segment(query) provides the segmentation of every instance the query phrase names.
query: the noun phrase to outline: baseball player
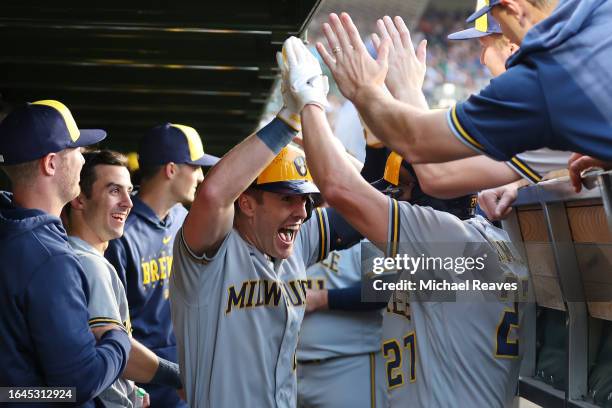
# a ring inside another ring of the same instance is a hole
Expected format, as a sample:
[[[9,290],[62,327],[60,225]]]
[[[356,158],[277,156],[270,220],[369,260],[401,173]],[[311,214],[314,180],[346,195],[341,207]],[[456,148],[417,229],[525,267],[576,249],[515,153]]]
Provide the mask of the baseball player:
[[[384,370],[384,361],[380,352],[380,341],[382,333],[382,310],[387,303],[361,302],[361,244],[342,251],[334,251],[324,260],[307,269],[308,282],[306,294],[306,315],[302,324],[298,346],[298,407],[342,407],[346,406],[387,407],[386,376]],[[361,172],[362,177],[374,181],[382,178],[386,156],[386,149],[377,147],[381,142],[366,135],[368,142],[365,158]],[[347,158],[353,157],[348,153]],[[361,125],[357,123],[363,133]]]
[[[12,183],[12,193],[0,192],[0,257],[5,260],[0,266],[0,368],[0,385],[30,387],[38,386],[75,387],[75,394],[64,396],[75,397],[77,404],[94,407],[92,399],[108,388],[125,368],[131,346],[128,335],[118,324],[111,323],[95,329],[93,335],[88,324],[88,307],[89,294],[85,289],[87,281],[83,267],[67,242],[66,234],[59,217],[62,207],[79,194],[79,173],[83,164],[83,158],[79,148],[100,142],[107,134],[103,131],[78,128],[68,108],[59,101],[44,99],[15,109],[0,124],[0,164]]]
[[[142,179],[139,191],[132,199],[134,206],[125,224],[125,231],[122,237],[111,241],[105,253],[106,257],[115,268],[126,289],[134,337],[160,357],[177,363],[176,343],[171,324],[168,283],[173,263],[172,248],[176,233],[184,221],[187,211],[182,204],[193,201],[196,187],[203,179],[203,174],[200,166],[212,166],[218,159],[204,153],[201,139],[195,129],[185,125],[165,123],[151,129],[140,141],[139,156]],[[143,386],[151,396],[151,405],[167,407],[184,406],[184,402],[180,400],[174,387],[147,384]]]
[[[311,195],[319,192],[312,182],[302,151],[289,145],[299,128],[300,99],[292,98],[284,86],[284,107],[275,119],[232,149],[209,173],[201,186],[174,247],[174,271],[171,277],[172,318],[178,342],[180,366],[188,404],[193,407],[240,406],[267,407],[292,407],[296,405],[296,366],[295,353],[305,302],[306,268],[326,257],[330,249],[346,246],[359,241],[360,237],[340,226],[334,211],[318,209],[311,211]],[[326,105],[326,88],[319,66],[314,71],[306,73],[312,81],[322,85],[309,94],[309,99]],[[287,60],[300,64],[291,46],[285,49]],[[286,63],[279,57],[280,69],[285,71]],[[307,83],[294,85],[300,87],[308,87]]]
[[[467,21],[472,21],[490,10],[509,39],[522,47],[508,62],[509,69],[479,93],[447,111],[428,112],[396,101],[380,90],[387,71],[387,58],[390,42],[385,40],[376,61],[371,58],[348,14],[330,15],[330,24],[325,24],[324,29],[330,52],[319,42],[317,49],[332,72],[341,91],[356,107],[374,133],[387,145],[412,163],[448,161],[478,154],[485,154],[497,160],[507,161],[515,154],[544,147],[587,154],[601,159],[612,160],[609,130],[612,118],[604,107],[612,105],[612,83],[593,79],[610,77],[609,61],[612,54],[606,23],[612,16],[612,3],[602,0],[588,2],[573,0],[558,2],[554,0],[490,0],[489,5],[471,16]],[[400,17],[395,17],[395,23],[405,40],[409,32]]]
[[[326,259],[307,269],[307,311],[313,307],[311,294],[326,294],[327,300],[324,305],[318,307],[325,310],[314,310],[306,315],[301,328],[297,352],[298,406],[306,408],[311,407],[387,407],[384,363],[380,351],[380,341],[382,333],[382,315],[379,304],[374,310],[350,311],[338,309],[333,298],[335,290],[349,287],[361,283],[361,245],[356,245],[348,249],[331,252]]]
[[[480,156],[443,163],[413,165],[423,191],[430,195],[441,198],[450,198],[486,188],[504,185],[519,180],[521,176],[529,183],[539,182],[544,174],[557,169],[564,168],[570,156],[569,152],[555,151],[548,149],[520,153],[507,162],[497,162],[485,156]],[[392,95],[399,100],[428,110],[427,104],[420,88],[406,87],[407,83],[423,84],[426,66],[425,61],[425,42],[421,43],[415,53],[409,40],[405,45],[400,39],[400,33],[388,16],[377,22],[381,38],[389,38],[392,44],[389,59],[390,66],[385,82]],[[505,61],[519,48],[501,34],[499,26],[489,12],[484,14],[476,20],[474,27],[449,35],[448,39],[455,40],[479,39],[482,48],[481,61],[495,77],[505,73]],[[510,206],[516,196],[516,186],[508,186],[485,191],[480,195],[481,205],[497,218],[503,217],[511,210]],[[380,46],[380,37],[373,35],[375,45]],[[477,9],[485,6],[484,1],[478,1]]]
[[[390,301],[389,312],[384,316],[382,352],[387,361],[386,367],[391,406],[464,406],[483,407],[508,406],[512,401],[518,379],[520,356],[518,337],[522,314],[517,302],[502,299],[486,302],[484,295],[472,294],[468,302],[423,301],[418,291],[415,298],[408,298],[408,291],[398,291]],[[491,280],[502,281],[509,276],[518,281],[527,275],[527,268],[513,250],[505,232],[494,227],[481,217],[472,218],[474,201],[470,196],[449,200],[432,199],[423,193],[409,167],[396,153],[389,157],[386,174],[396,190],[395,195],[410,196],[410,204],[387,197],[364,181],[346,161],[337,147],[330,145],[331,131],[324,112],[317,104],[308,104],[308,98],[298,88],[292,87],[295,96],[305,101],[302,117],[305,149],[313,174],[325,199],[373,243],[388,243],[384,249],[392,258],[399,253],[436,256],[436,242],[450,243],[454,255],[476,257],[476,253],[464,252],[472,247],[468,243],[478,243],[478,254],[486,253],[490,257],[484,273]],[[300,73],[308,70],[306,64],[319,64],[313,57],[304,58],[294,80],[297,84],[306,80]],[[296,52],[308,53],[305,47],[299,48],[296,43]],[[461,279],[451,272],[450,279]],[[289,72],[297,67],[290,63]]]
[[[85,160],[80,179],[81,192],[66,209],[68,215],[69,235],[68,239],[84,269],[87,286],[89,290],[88,309],[90,315],[89,326],[94,328],[104,324],[113,323],[123,327],[127,333],[131,335],[131,327],[128,304],[124,288],[114,268],[103,256],[109,240],[117,238],[123,234],[124,224],[132,207],[130,196],[132,188],[126,158],[121,154],[107,150],[84,153]],[[159,384],[181,388],[178,365],[158,357],[154,353],[134,339],[131,339],[132,347],[127,366],[122,376],[97,398],[106,407],[141,407],[143,402],[137,395],[133,380],[145,383]]]

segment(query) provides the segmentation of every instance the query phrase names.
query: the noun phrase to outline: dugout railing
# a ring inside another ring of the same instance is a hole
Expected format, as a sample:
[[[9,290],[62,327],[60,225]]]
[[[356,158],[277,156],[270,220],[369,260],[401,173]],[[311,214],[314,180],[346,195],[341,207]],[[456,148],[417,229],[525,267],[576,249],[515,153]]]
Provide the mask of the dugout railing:
[[[575,193],[567,177],[547,181],[520,189],[514,210],[502,224],[523,255],[530,269],[530,284],[535,293],[537,307],[528,307],[523,332],[529,335],[520,340],[524,352],[519,389],[519,396],[545,407],[581,407],[612,406],[612,362],[601,356],[612,341],[609,337],[612,314],[612,172],[598,172],[590,174],[584,179],[589,188]]]

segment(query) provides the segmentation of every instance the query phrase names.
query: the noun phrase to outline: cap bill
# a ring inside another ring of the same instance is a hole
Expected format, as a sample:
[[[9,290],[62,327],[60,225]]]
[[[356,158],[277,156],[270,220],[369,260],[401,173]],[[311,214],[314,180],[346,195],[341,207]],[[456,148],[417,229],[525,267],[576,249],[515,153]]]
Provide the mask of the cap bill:
[[[213,166],[221,159],[213,155],[205,154],[199,159],[194,161],[189,162],[189,164],[191,164],[208,167]]]
[[[97,143],[101,141],[106,138],[107,134],[104,130],[98,129],[79,129],[80,133],[79,137],[76,141],[72,143],[72,147],[84,147],[92,145]]]
[[[464,30],[450,34],[447,38],[450,40],[463,40],[479,38],[487,36],[493,33],[485,32],[477,30],[474,28],[469,28]]]

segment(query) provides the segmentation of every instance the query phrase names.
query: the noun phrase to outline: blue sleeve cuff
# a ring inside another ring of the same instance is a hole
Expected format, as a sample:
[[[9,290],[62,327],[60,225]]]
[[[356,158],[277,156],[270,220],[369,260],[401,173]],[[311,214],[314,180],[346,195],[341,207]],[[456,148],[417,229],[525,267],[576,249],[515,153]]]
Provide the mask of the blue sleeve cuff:
[[[458,103],[450,109],[447,114],[447,120],[449,128],[458,140],[468,147],[480,154],[486,155],[498,161],[508,161],[510,156],[500,151],[487,141],[488,140],[478,133],[472,125],[468,117],[464,112],[462,103]]]
[[[361,284],[357,284],[346,288],[338,289],[332,289],[328,290],[328,308],[331,310],[356,311],[367,311],[380,309],[386,306],[388,302],[362,302],[361,297]]]
[[[124,331],[116,329],[112,329],[105,332],[100,339],[99,345],[107,343],[116,343],[121,349],[125,356],[125,360],[123,366],[125,368],[131,348],[131,342],[128,334]]]

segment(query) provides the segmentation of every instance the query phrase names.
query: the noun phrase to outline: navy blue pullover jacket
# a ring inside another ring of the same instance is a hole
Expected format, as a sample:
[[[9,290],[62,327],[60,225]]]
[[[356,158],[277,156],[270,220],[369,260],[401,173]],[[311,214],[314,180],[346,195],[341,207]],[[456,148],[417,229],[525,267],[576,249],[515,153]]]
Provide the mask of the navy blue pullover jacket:
[[[92,399],[113,383],[125,367],[130,349],[130,342],[126,333],[118,330],[108,331],[97,344],[88,324],[87,298],[88,294],[82,268],[68,242],[65,231],[59,218],[39,210],[14,207],[10,193],[0,192],[0,307],[0,386],[52,386],[75,387],[77,403],[93,407]]]

